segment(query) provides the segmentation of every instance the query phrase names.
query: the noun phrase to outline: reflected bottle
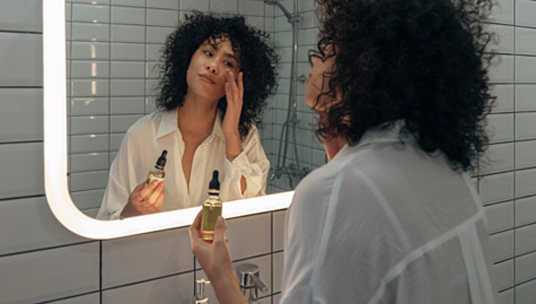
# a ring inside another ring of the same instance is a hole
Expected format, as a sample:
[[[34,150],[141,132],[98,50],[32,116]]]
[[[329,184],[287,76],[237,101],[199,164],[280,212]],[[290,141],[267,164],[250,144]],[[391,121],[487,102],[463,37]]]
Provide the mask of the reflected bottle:
[[[203,207],[201,225],[201,234],[202,238],[206,241],[211,241],[213,240],[215,224],[218,216],[222,215],[222,202],[219,197],[219,193],[220,185],[218,179],[218,171],[214,169],[212,179],[209,184],[208,198],[203,202]]]
[[[156,163],[154,168],[150,171],[146,180],[146,184],[148,185],[154,180],[156,180],[160,182],[164,180],[165,174],[164,168],[166,164],[167,150],[163,150],[161,155],[158,159]]]

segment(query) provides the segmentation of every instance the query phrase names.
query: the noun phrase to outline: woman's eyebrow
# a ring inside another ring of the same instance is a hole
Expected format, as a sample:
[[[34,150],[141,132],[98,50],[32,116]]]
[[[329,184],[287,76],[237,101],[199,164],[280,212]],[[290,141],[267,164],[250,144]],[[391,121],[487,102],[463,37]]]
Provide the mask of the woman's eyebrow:
[[[234,55],[229,53],[224,53],[225,56],[233,59],[237,62],[240,62],[238,58]]]
[[[238,62],[240,62],[238,58],[234,55],[230,53],[224,53],[225,56],[233,59]],[[213,50],[217,52],[218,50],[218,45],[214,43],[207,43]]]

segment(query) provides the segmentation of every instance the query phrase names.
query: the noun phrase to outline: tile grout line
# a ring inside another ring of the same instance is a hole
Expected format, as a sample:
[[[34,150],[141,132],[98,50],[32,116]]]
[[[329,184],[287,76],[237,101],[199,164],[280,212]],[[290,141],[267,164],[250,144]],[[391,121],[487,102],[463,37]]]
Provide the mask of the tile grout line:
[[[148,16],[147,18],[148,10],[148,0],[145,0],[145,12],[144,16],[145,20],[144,33],[144,73],[144,106],[144,115],[147,115],[148,102],[147,99],[147,92],[148,72],[147,48],[148,42],[147,35],[148,29],[147,31]],[[181,0],[176,0],[179,1]]]
[[[515,90],[517,77],[516,76],[516,64],[517,60],[516,51],[517,53],[516,36],[517,29],[516,22],[516,4],[517,0],[514,0],[513,7],[514,20],[513,21],[514,25],[513,30],[513,36],[514,52],[513,57],[514,61],[513,68],[514,89],[513,96],[514,109],[513,122],[513,129],[514,133],[513,142],[513,164],[514,168],[513,181],[514,185],[513,186],[514,195],[513,206],[514,210],[513,215],[513,222],[514,226],[513,235],[514,256],[513,263],[514,297],[514,303],[516,303],[516,289],[517,284],[516,273],[517,258],[516,251],[516,237],[517,233],[516,222],[516,204],[517,196],[516,189],[517,191],[516,184],[516,124],[516,94]]]
[[[108,97],[108,134],[107,132],[108,140],[108,168],[110,168],[112,163],[111,158],[112,137],[111,134],[111,111],[112,113],[111,104],[112,103],[111,96],[111,88],[112,82],[111,84],[112,60],[112,42],[111,44],[112,38],[112,8],[113,4],[110,2],[109,9],[109,19],[110,23],[109,25],[108,48]]]
[[[101,304],[102,304],[103,300],[102,298],[103,296],[102,291],[103,271],[103,242],[101,239],[99,242],[99,300]]]
[[[7,258],[21,255],[30,254],[43,251],[60,249],[70,247],[87,244],[92,243],[97,241],[93,240],[85,240],[87,241],[76,242],[65,244],[54,246],[39,248],[32,249],[23,251],[21,251],[10,253],[0,255],[0,258]]]
[[[270,244],[271,250],[270,248],[271,255],[270,253],[271,265],[271,270],[270,268],[271,274],[271,283],[270,281],[271,287],[271,292],[272,296],[271,299],[271,303],[274,304],[273,302],[274,282],[274,253],[273,238],[274,234],[273,232],[274,224],[273,226],[274,220],[274,212],[271,212],[270,231]]]
[[[68,115],[72,112],[71,105],[71,101],[73,93],[72,90],[72,47],[73,25],[72,19],[73,13],[73,8],[74,6],[71,2],[70,8],[70,12],[71,20],[69,23],[69,28],[70,28],[68,40],[69,46],[69,69],[68,86],[67,90],[69,93],[66,92],[68,98],[66,98],[67,106],[66,104],[67,109],[66,110],[68,117],[67,116],[68,121],[67,122],[68,132],[67,136],[69,136],[69,133],[72,133],[72,118]],[[70,174],[72,162],[71,151],[71,147],[72,141],[68,139],[67,145],[68,153],[67,157],[68,161],[67,172],[68,175],[67,180],[68,188],[70,189],[72,188],[71,184],[71,180]]]

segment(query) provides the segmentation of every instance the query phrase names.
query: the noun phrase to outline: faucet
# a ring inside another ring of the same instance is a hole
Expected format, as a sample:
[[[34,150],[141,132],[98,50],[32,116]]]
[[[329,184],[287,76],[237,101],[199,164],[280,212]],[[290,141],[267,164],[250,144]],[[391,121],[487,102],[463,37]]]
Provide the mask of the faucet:
[[[238,265],[236,270],[239,280],[240,284],[240,288],[246,300],[251,304],[258,304],[258,289],[265,295],[269,290],[263,282],[259,279],[260,273],[260,269],[257,265],[253,264],[246,263],[244,264]]]
[[[209,304],[209,302],[208,297],[205,297],[204,292],[204,288],[206,285],[210,285],[210,282],[205,280],[206,279],[201,278],[196,280],[195,296],[192,302],[192,303],[197,304]]]

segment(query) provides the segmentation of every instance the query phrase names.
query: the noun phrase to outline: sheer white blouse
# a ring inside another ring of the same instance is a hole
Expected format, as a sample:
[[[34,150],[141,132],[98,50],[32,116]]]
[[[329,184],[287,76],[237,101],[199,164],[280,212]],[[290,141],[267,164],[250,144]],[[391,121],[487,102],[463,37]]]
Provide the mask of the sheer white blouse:
[[[485,226],[484,212],[478,195],[470,179],[465,173],[451,168],[442,153],[430,157],[421,150],[410,135],[398,136],[403,123],[399,121],[393,129],[387,131],[373,130],[367,132],[356,147],[346,146],[327,164],[308,175],[299,185],[287,213],[285,236],[284,266],[281,303],[389,303],[408,304],[425,303],[444,304],[449,303],[464,304],[468,303],[495,304],[495,292],[490,281],[490,264],[487,258],[488,236]]]
[[[197,148],[194,155],[188,188],[182,167],[182,159],[185,147],[177,122],[177,110],[166,112],[154,112],[143,117],[130,127],[123,140],[117,155],[111,166],[106,191],[97,218],[102,219],[118,219],[133,189],[145,179],[163,150],[168,150],[167,161],[165,168],[165,196],[162,211],[172,210],[200,206],[207,196],[208,186],[211,179],[213,170],[219,170],[220,192],[220,198],[224,201],[253,197],[265,194],[266,182],[270,164],[263,150],[257,128],[253,125],[248,134],[242,141],[243,151],[231,163],[226,156],[226,145],[225,138],[222,132],[220,114],[216,115],[212,134]],[[244,195],[240,190],[240,176],[245,176],[247,185]]]

